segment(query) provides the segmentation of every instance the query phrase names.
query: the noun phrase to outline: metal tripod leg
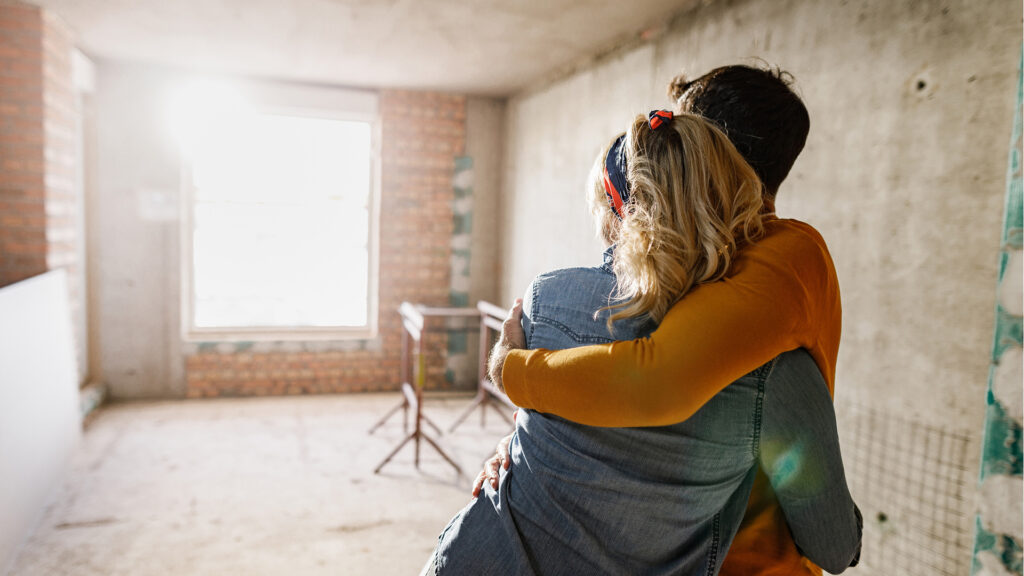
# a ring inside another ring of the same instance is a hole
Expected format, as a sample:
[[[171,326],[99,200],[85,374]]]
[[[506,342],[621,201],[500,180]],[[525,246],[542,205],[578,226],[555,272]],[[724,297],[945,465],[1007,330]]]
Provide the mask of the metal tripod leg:
[[[403,398],[402,402],[396,405],[391,409],[369,429],[368,434],[372,434],[380,427],[394,414],[400,409],[406,410],[406,414],[403,418],[403,430],[407,429],[407,414],[408,402]]]
[[[459,416],[449,428],[449,433],[453,432],[478,406],[481,410],[481,427],[484,427],[485,423],[484,415],[488,406],[494,403],[494,399],[487,390],[480,389],[474,400]],[[503,411],[497,406],[491,405],[492,409],[499,414],[506,423],[510,425],[514,424],[513,420]]]
[[[443,435],[443,431],[429,418],[424,414],[421,413],[420,416],[421,419],[428,424],[436,431],[438,435]]]
[[[449,428],[448,431],[452,432],[481,404],[486,401],[485,394],[487,393],[482,390],[479,390],[472,403],[463,411]]]
[[[419,431],[415,431],[410,434],[389,453],[386,457],[374,470],[374,474],[378,474],[383,467],[411,440],[415,438],[419,435]]]
[[[425,434],[420,435],[451,465],[455,468],[458,474],[462,475],[462,470],[460,466],[454,462],[454,461],[432,438]]]

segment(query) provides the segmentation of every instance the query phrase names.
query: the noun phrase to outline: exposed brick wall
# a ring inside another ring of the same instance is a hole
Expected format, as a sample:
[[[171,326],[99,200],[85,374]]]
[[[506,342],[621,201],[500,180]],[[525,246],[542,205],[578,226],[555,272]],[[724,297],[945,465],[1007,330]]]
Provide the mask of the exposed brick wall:
[[[44,120],[43,23],[40,9],[33,6],[0,1],[0,286],[4,286],[47,271],[46,213]]]
[[[66,24],[51,12],[44,10],[42,14],[44,167],[47,261],[47,269],[66,268],[67,272],[71,312],[74,330],[79,378],[81,384],[88,378],[88,366],[85,325],[87,320],[83,268],[85,264],[82,260],[84,237],[80,209],[84,205],[78,195],[82,193],[80,185],[80,160],[78,136],[81,111],[73,80],[72,66],[73,36]]]
[[[65,24],[51,12],[24,3],[0,0],[0,287],[53,269],[67,268],[71,308],[76,329],[80,379],[86,376],[84,332],[85,313],[79,256],[83,234],[79,224],[77,189],[78,163],[76,135],[79,111],[72,76],[73,36]]]
[[[70,34],[66,26],[50,12],[44,12],[42,42],[43,54],[43,77],[44,179],[46,194],[46,231],[48,268],[69,267],[69,277],[77,278],[78,262],[78,236],[76,185],[78,166],[76,137],[78,112],[72,79],[71,62],[72,47]]]
[[[356,343],[201,345],[186,357],[187,395],[193,397],[348,392],[397,389],[399,382],[401,326],[396,310],[403,300],[433,305],[449,305],[454,158],[465,153],[465,97],[457,95],[386,90],[379,95],[382,130],[379,326],[379,336],[375,341]],[[447,336],[439,332],[425,340],[427,388],[449,387],[444,377]]]

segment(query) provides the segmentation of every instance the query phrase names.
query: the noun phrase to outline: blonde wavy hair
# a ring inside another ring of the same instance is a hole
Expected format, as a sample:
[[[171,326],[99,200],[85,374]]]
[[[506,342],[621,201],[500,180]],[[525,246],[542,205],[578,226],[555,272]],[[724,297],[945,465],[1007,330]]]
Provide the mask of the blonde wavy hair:
[[[617,278],[616,303],[604,309],[613,311],[608,320],[609,330],[617,320],[645,315],[659,323],[671,307],[694,287],[721,279],[728,271],[739,248],[745,243],[754,242],[764,234],[762,218],[762,182],[721,130],[698,115],[682,113],[658,130],[652,130],[645,116],[637,116],[627,134],[624,145],[630,194],[621,223],[617,221],[605,195],[602,176],[605,158],[612,144],[606,146],[591,172],[591,193],[588,200],[600,233],[607,244],[615,243],[614,268]]]

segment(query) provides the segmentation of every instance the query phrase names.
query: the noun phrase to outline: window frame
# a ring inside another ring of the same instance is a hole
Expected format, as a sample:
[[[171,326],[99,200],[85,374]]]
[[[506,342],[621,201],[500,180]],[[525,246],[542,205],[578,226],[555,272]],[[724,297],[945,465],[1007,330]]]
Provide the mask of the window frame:
[[[195,325],[193,302],[195,298],[194,267],[194,221],[195,195],[192,160],[184,150],[180,150],[180,215],[179,219],[181,292],[181,332],[184,340],[190,342],[369,340],[377,338],[379,331],[380,214],[381,192],[381,122],[378,109],[378,95],[374,92],[293,84],[248,83],[239,86],[239,91],[255,113],[331,120],[364,122],[370,125],[370,194],[368,210],[368,281],[367,324],[363,326],[285,326],[201,327]]]

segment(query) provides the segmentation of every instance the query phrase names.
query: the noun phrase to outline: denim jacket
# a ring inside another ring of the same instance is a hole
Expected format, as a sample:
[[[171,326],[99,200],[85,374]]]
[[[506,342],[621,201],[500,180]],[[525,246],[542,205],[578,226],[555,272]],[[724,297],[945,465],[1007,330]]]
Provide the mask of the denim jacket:
[[[840,457],[833,407],[826,384],[810,355],[801,349],[780,356],[725,388],[688,420],[672,426],[645,428],[599,428],[580,425],[553,415],[520,409],[512,442],[510,470],[502,471],[497,491],[489,486],[453,519],[440,537],[435,559],[438,574],[616,574],[715,575],[741,522],[758,465],[765,467],[799,547],[812,561],[837,572],[848,566],[861,540]],[[616,322],[610,335],[605,322],[615,285],[609,248],[602,267],[565,269],[537,276],[524,299],[524,328],[529,348],[559,349],[647,336],[656,326],[637,318]]]

